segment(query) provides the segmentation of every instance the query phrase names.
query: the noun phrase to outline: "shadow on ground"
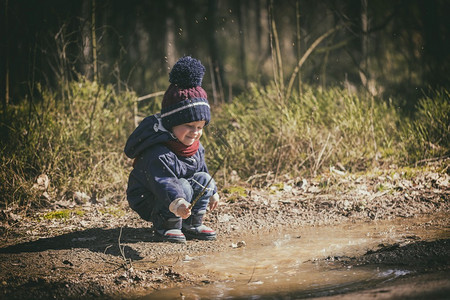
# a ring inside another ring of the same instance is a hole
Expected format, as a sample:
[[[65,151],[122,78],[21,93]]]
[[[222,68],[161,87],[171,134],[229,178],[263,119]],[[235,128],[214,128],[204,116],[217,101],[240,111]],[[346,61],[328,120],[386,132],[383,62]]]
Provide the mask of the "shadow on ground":
[[[153,229],[147,228],[134,228],[125,227],[109,229],[93,228],[82,231],[78,231],[54,237],[42,238],[35,241],[26,242],[2,248],[0,248],[0,253],[8,253],[39,252],[47,250],[62,250],[76,248],[84,248],[94,252],[109,254],[116,256],[122,256],[120,249],[123,249],[125,256],[134,260],[138,260],[143,259],[137,251],[126,245],[141,242],[160,242],[160,239],[154,233]],[[118,244],[122,247],[117,247]]]

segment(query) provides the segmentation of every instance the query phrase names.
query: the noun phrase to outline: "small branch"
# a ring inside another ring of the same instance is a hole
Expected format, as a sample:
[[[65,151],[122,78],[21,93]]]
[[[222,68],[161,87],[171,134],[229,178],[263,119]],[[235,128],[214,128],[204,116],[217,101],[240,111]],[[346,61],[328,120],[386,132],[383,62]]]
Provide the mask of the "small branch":
[[[137,102],[144,100],[155,97],[162,96],[164,95],[165,91],[160,91],[158,92],[157,92],[145,95],[146,96],[142,96],[136,99],[138,100],[135,101],[139,101]]]
[[[420,160],[415,163],[416,168],[419,164],[425,163],[432,162],[433,162],[441,160],[443,160],[450,157],[450,154],[446,154],[446,155],[438,157],[431,158],[425,159]]]
[[[123,259],[124,259],[125,263],[123,266],[124,268],[128,270],[128,269],[132,268],[132,263],[131,259],[127,259],[125,255],[124,248],[126,246],[122,246],[121,242],[122,230],[123,229],[121,226],[119,235],[118,240],[118,242],[119,250],[121,254]],[[128,266],[129,263],[129,268]]]
[[[370,202],[376,198],[380,197],[390,192],[391,191],[387,190],[385,191],[376,193],[376,194],[371,196],[368,200],[368,202]]]
[[[218,171],[224,163],[230,152],[227,152],[227,153],[224,158],[215,171],[211,176],[209,180],[206,185],[205,185],[201,191],[197,196],[192,202],[190,207],[193,208],[196,203],[203,195],[211,182]]]
[[[134,119],[135,127],[137,127],[139,123],[138,118],[138,102],[151,98],[152,98],[165,95],[165,91],[160,91],[154,93],[148,94],[144,96],[139,97],[135,102],[134,100],[133,107]]]
[[[248,281],[247,283],[250,283],[253,278],[254,272],[255,274],[256,264],[256,260],[255,262],[251,276]]]
[[[284,83],[283,68],[281,56],[281,52],[280,47],[278,34],[276,25],[273,13],[273,11],[272,12],[272,17],[271,22],[275,44],[276,50],[275,49],[275,54],[276,56],[278,69],[280,82],[280,89],[283,93],[284,91]],[[272,9],[273,10],[273,6]]]
[[[106,252],[111,246],[112,248],[112,245],[108,245],[105,249],[103,253],[106,254]]]
[[[319,48],[315,50],[317,54],[318,53],[327,53],[325,52],[336,50],[345,47],[352,41],[356,39],[357,38],[353,37],[344,40],[336,44],[329,46]]]
[[[259,178],[266,177],[268,176],[268,173],[263,173],[261,174],[256,174],[249,177],[246,181],[247,183]]]
[[[296,76],[298,73],[303,64],[309,56],[314,50],[323,40],[334,32],[341,28],[341,26],[337,26],[337,27],[331,29],[317,38],[304,54],[300,60],[299,61],[293,72],[289,81],[289,82],[286,94],[285,99],[289,99],[291,95],[292,89]]]

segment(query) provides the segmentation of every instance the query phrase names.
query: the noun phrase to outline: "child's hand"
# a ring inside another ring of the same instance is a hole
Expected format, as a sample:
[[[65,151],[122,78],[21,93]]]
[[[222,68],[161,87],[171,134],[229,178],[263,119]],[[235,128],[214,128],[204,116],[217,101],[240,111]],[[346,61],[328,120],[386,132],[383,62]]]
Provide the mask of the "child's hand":
[[[183,203],[179,206],[177,211],[178,217],[179,215],[182,219],[186,219],[191,215],[190,202],[189,204],[186,200],[185,202],[188,204]]]
[[[179,199],[173,200],[169,206],[169,210],[178,217],[182,217],[180,218],[185,219],[187,218],[191,215],[190,204],[189,202],[182,198],[177,198]]]
[[[213,210],[217,208],[218,207],[220,198],[218,193],[216,193],[211,197],[209,199],[209,203],[208,203],[210,211],[211,210]]]

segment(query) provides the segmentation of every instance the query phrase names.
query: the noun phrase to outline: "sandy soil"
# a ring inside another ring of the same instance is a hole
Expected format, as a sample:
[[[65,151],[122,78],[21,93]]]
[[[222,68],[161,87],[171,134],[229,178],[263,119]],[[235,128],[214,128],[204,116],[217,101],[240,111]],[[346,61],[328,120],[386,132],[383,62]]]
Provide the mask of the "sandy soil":
[[[20,210],[14,207],[0,211],[0,299],[56,299],[84,298],[131,299],[162,288],[191,285],[207,285],[216,279],[206,274],[183,274],[175,271],[173,265],[188,254],[211,253],[228,250],[232,244],[249,235],[310,225],[331,225],[347,221],[366,222],[381,219],[401,218],[408,219],[422,214],[449,213],[450,194],[448,169],[433,169],[431,165],[427,170],[413,176],[392,169],[378,172],[373,175],[352,175],[333,169],[316,180],[277,178],[280,183],[258,188],[257,176],[248,182],[235,183],[239,188],[222,191],[222,205],[215,211],[207,214],[206,223],[218,231],[218,240],[213,242],[190,240],[184,245],[157,242],[150,224],[142,220],[128,208],[125,201],[111,205],[102,200],[90,201],[80,204],[75,201],[59,201],[53,208]],[[416,240],[406,246],[386,245],[375,252],[341,262],[354,265],[396,263],[415,264],[417,281],[424,285],[423,292],[427,295],[445,295],[450,289],[448,280],[433,274],[449,274],[449,241],[444,239],[431,242]],[[358,296],[369,298],[393,298],[407,295],[418,285],[405,280],[404,282],[358,292]],[[70,212],[65,218],[49,217],[49,212],[65,209]],[[356,295],[331,295],[338,299]],[[439,224],[445,231],[449,228],[448,224]],[[263,177],[266,182],[271,175],[267,174]],[[423,280],[421,276],[430,276],[429,280]]]

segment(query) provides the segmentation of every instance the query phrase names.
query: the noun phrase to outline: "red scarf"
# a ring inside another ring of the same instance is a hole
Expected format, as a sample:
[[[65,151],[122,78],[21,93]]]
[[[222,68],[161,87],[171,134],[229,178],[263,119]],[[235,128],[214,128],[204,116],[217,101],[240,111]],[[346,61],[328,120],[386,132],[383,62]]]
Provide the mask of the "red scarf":
[[[192,145],[188,146],[184,145],[184,144],[177,140],[173,140],[171,141],[165,142],[165,145],[178,156],[189,157],[193,156],[198,150],[199,148],[199,142],[197,139]]]

